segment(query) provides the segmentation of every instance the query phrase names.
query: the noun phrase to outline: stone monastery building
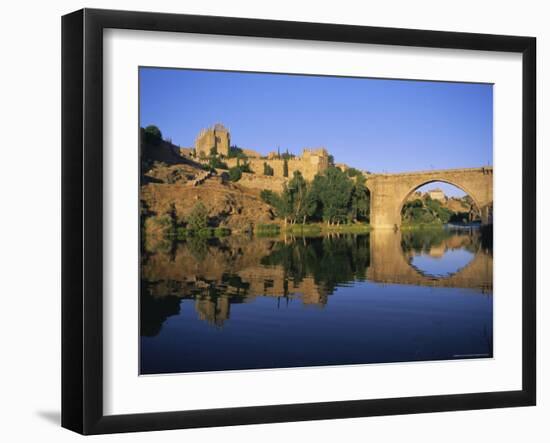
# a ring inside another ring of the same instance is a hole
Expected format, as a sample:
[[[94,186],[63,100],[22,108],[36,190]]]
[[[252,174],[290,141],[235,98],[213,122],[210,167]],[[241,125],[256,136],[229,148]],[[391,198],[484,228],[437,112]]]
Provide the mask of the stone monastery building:
[[[286,160],[273,151],[263,158],[259,153],[251,150],[243,149],[244,154],[248,157],[247,160],[251,170],[257,175],[264,175],[264,163],[273,168],[273,177],[284,178],[285,161],[288,169],[288,178],[292,178],[294,171],[300,171],[304,178],[309,181],[313,180],[316,174],[327,169],[331,163],[331,158],[325,148],[304,148],[301,156],[293,156]],[[219,155],[223,157],[223,161],[230,167],[237,166],[238,162],[244,162],[235,158],[227,158],[231,148],[231,140],[229,131],[223,125],[219,123],[210,128],[203,129],[196,138],[194,147],[195,155],[198,159],[205,158],[211,155],[212,149]]]

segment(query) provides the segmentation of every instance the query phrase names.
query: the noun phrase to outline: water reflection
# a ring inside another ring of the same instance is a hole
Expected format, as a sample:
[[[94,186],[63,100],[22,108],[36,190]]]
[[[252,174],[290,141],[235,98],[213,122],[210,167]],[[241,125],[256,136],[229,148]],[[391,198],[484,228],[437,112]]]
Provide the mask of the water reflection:
[[[371,235],[371,247],[372,265],[369,269],[368,276],[369,280],[385,283],[420,285],[439,287],[476,288],[485,291],[492,291],[493,269],[492,249],[484,246],[480,231],[476,229],[471,231],[455,230],[440,230],[410,231],[402,234],[385,231],[374,231]],[[437,270],[434,270],[433,262],[425,257],[437,258]]]
[[[484,356],[492,355],[492,252],[477,230],[466,231],[437,230],[413,232],[374,231],[368,235],[337,235],[318,237],[253,238],[232,236],[215,240],[194,239],[172,244],[167,250],[142,253],[141,280],[141,373],[149,373],[268,367],[280,367],[446,358],[476,352]],[[420,342],[422,350],[407,351],[407,346],[420,346],[407,331],[400,340],[398,329],[374,340],[387,326],[381,321],[406,323],[416,334],[427,334]],[[285,346],[281,341],[288,333],[308,346],[297,355],[293,344]],[[330,351],[316,346],[337,339],[340,346],[349,345],[349,350]],[[254,337],[269,341],[272,350],[279,349],[274,355],[250,342]],[[364,329],[375,328],[377,332],[364,344]],[[429,337],[425,315],[433,322],[429,328],[440,338]],[[210,346],[224,346],[228,352],[221,354],[211,350]],[[456,342],[457,333],[464,333],[468,343]],[[365,349],[384,345],[386,349],[364,353]],[[474,301],[470,295],[491,296],[483,301]],[[449,349],[437,341],[446,335]],[[473,332],[469,328],[475,329],[476,341],[467,336]],[[453,307],[455,302],[461,306],[459,312]],[[434,343],[426,348],[426,340]]]

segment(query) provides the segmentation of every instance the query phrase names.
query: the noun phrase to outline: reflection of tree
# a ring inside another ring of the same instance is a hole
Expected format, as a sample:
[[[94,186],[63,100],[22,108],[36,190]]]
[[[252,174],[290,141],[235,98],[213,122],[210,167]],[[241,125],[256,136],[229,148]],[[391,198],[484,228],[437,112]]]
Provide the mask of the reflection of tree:
[[[180,299],[174,296],[170,296],[159,298],[154,297],[149,294],[147,285],[142,281],[140,299],[140,334],[143,336],[156,336],[160,331],[165,320],[170,316],[179,314],[180,310]]]
[[[430,252],[432,247],[441,245],[444,241],[452,236],[452,231],[441,229],[428,229],[424,230],[420,229],[421,230],[407,231],[403,232],[401,241],[402,247],[404,251],[414,251],[419,253],[426,252]]]
[[[316,284],[323,287],[327,293],[331,293],[338,284],[352,280],[365,278],[370,259],[369,236],[349,236],[308,238],[301,241],[286,243],[277,243],[270,254],[262,259],[261,264],[269,266],[282,266],[285,272],[285,276],[296,285],[303,281],[306,276],[312,276]]]
[[[196,260],[200,261],[204,260],[208,252],[208,240],[204,238],[196,236],[192,236],[187,239],[186,242],[190,252]]]
[[[421,229],[417,230],[407,231],[402,232],[401,241],[402,249],[406,252],[429,253],[435,248],[455,249],[460,248],[475,253],[479,250],[480,245],[489,249],[493,249],[486,246],[489,242],[488,237],[484,230],[474,229],[467,231],[462,229],[457,231],[450,229]]]
[[[236,288],[236,295],[238,296],[242,295],[246,295],[247,292],[250,286],[248,282],[243,281],[239,275],[233,274],[226,274],[228,273],[222,275],[222,283],[232,288]]]

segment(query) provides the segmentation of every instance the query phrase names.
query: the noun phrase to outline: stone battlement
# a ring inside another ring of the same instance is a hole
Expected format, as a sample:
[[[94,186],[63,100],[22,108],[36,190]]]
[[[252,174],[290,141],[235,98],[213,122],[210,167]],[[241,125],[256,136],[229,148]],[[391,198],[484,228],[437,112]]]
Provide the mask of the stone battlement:
[[[292,178],[294,171],[299,171],[307,181],[312,181],[316,174],[322,172],[328,168],[330,164],[329,159],[329,155],[325,148],[320,148],[316,149],[304,149],[302,156],[294,157],[288,159],[269,157],[264,159],[258,158],[250,158],[246,160],[249,165],[251,170],[258,176],[264,176],[264,163],[273,169],[273,177],[284,178],[285,163],[287,164],[288,172],[288,178]],[[237,166],[237,163],[243,164],[244,160],[237,160],[235,157],[230,159],[223,159],[229,167]]]

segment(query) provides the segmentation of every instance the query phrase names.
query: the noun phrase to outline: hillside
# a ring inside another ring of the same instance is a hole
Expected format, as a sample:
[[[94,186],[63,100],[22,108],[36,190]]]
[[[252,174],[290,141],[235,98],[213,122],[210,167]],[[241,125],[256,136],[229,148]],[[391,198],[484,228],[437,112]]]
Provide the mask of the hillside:
[[[260,190],[250,189],[228,181],[225,173],[207,171],[200,164],[180,155],[178,147],[165,141],[154,144],[144,141],[141,148],[142,158],[140,201],[142,213],[145,218],[169,214],[174,217],[178,225],[185,225],[187,218],[196,204],[201,201],[208,210],[209,224],[213,227],[226,227],[236,231],[244,230],[258,223],[268,223],[274,218],[269,206],[260,199]]]

